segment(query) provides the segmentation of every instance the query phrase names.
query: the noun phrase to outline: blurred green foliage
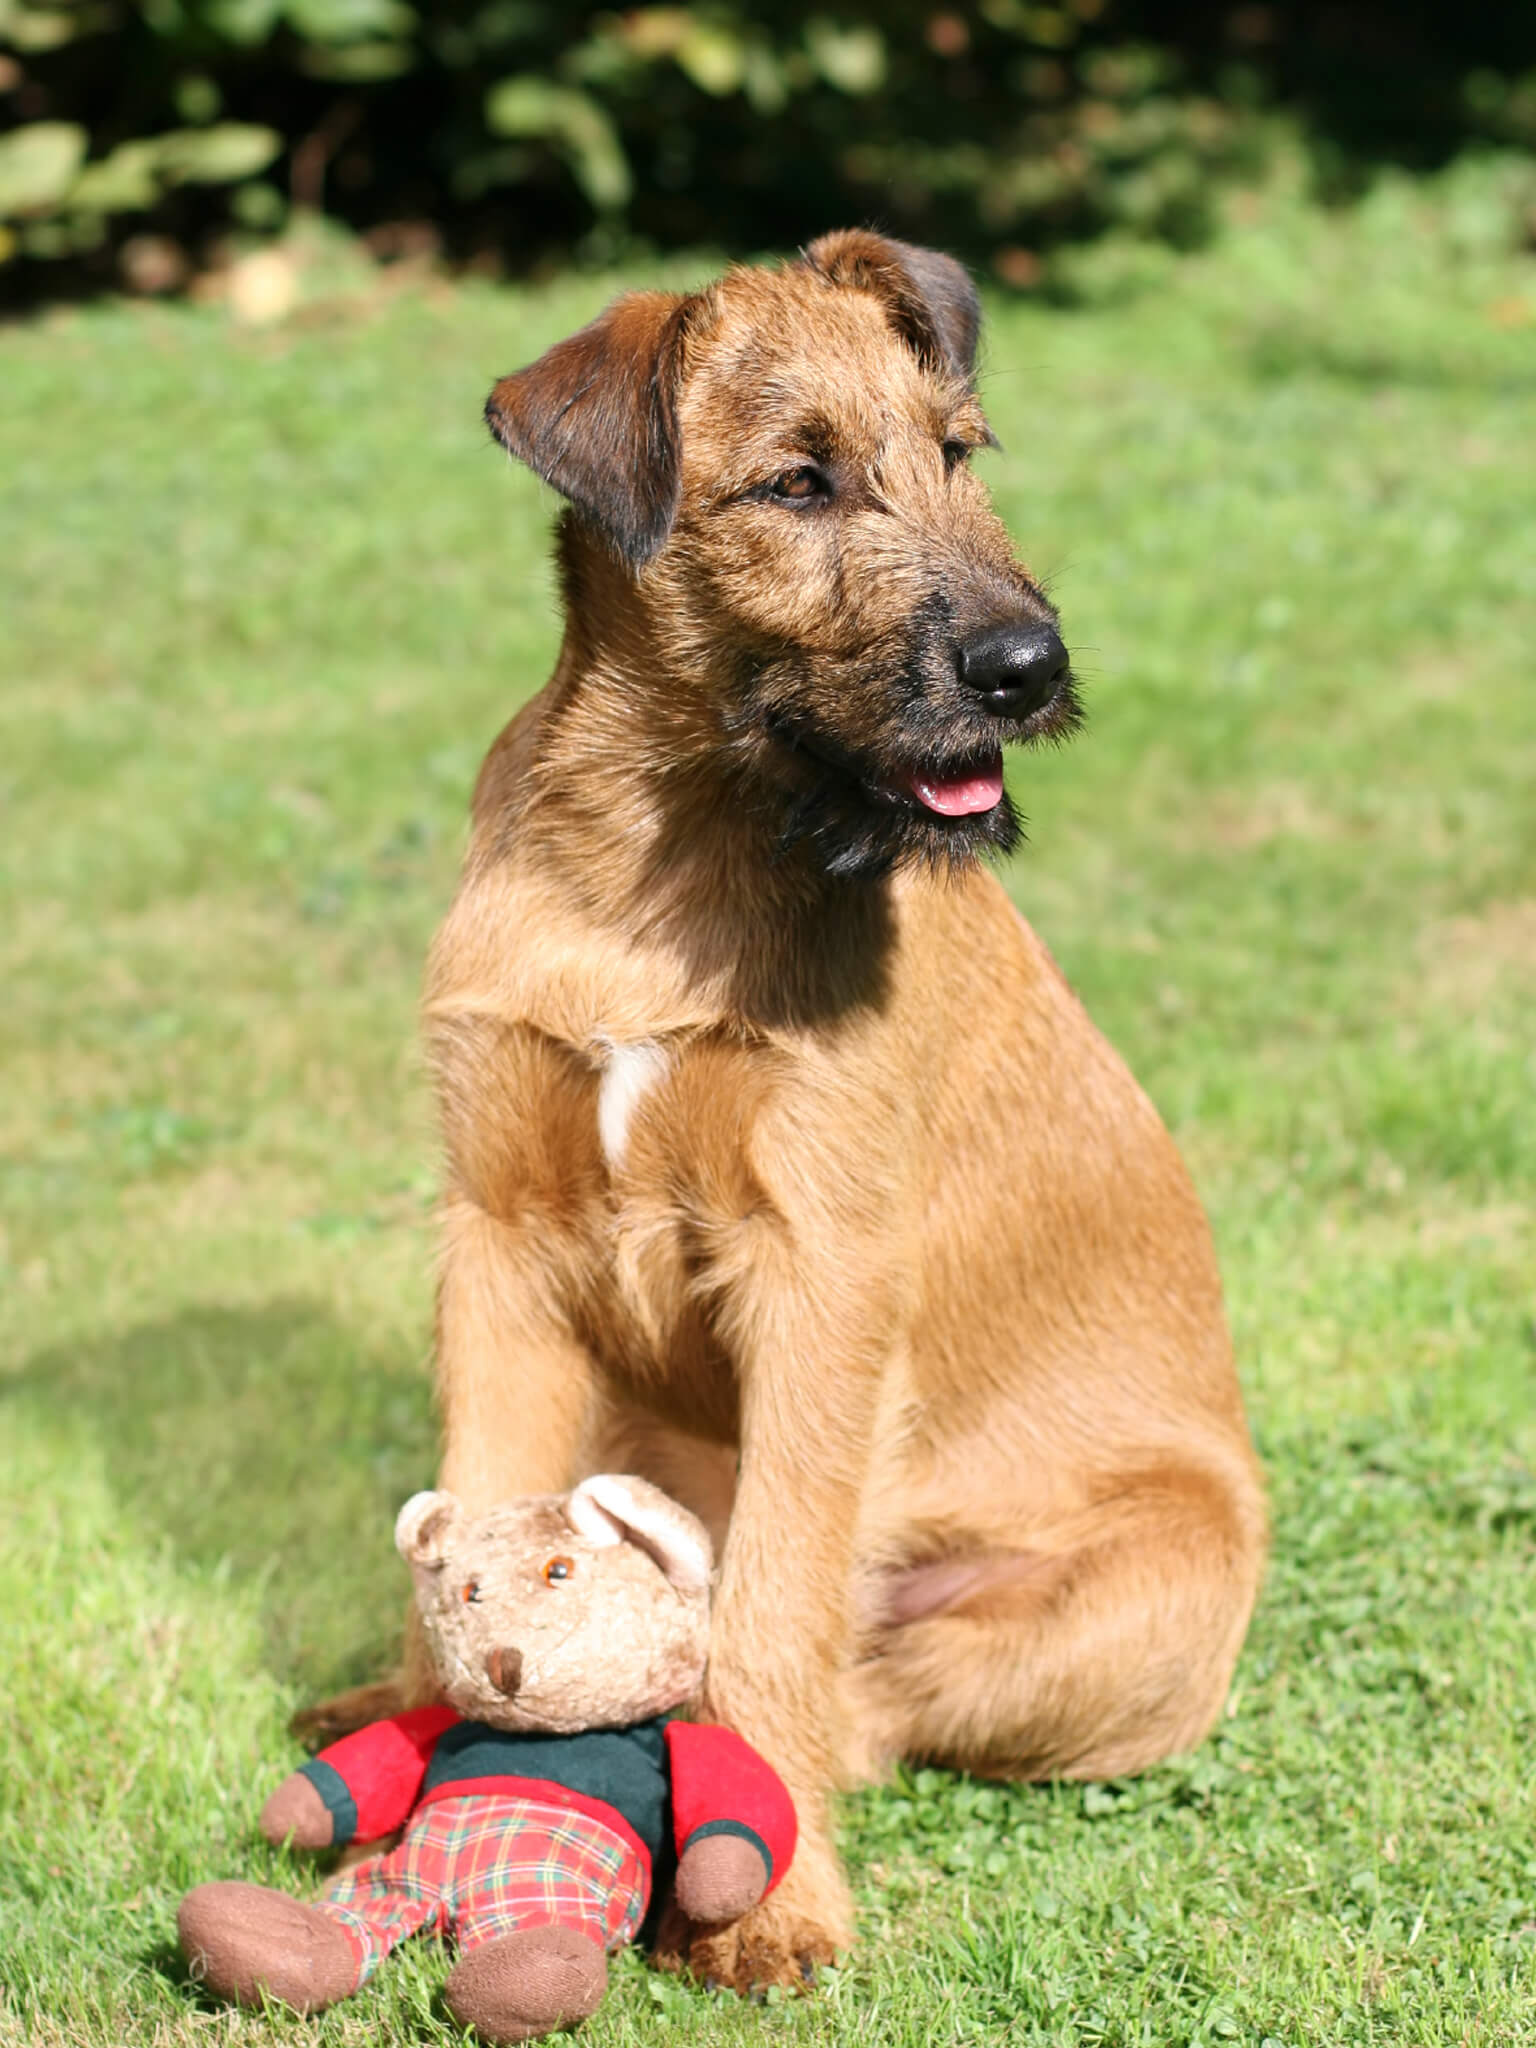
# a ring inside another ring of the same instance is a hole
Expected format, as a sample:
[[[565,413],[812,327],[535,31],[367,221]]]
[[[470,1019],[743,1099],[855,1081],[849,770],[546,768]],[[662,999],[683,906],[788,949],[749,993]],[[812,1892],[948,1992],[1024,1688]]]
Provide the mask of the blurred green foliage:
[[[514,0],[0,0],[0,260],[110,274],[121,241],[148,228],[190,250],[229,230],[273,233],[292,206],[326,211],[398,248],[402,224],[427,222],[456,256],[524,268],[556,255],[608,261],[646,245],[784,246],[843,220],[866,219],[988,259],[1004,282],[1034,284],[1043,253],[1105,230],[1187,248],[1210,234],[1219,184],[1256,168],[1275,111],[1304,119],[1322,189],[1345,194],[1382,158],[1437,164],[1477,137],[1525,149],[1536,143],[1536,10],[1526,6],[1448,9],[1433,0],[1275,0],[1275,4],[1171,5],[1150,0],[825,0],[615,8]]]

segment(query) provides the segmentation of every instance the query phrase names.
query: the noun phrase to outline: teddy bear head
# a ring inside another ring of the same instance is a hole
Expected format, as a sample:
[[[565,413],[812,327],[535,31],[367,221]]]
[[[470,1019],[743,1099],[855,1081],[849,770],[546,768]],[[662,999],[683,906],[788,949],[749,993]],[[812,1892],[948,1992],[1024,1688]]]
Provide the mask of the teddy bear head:
[[[596,1474],[567,1494],[523,1498],[473,1516],[447,1491],[420,1492],[403,1506],[396,1524],[396,1546],[412,1569],[420,1620],[436,1676],[449,1703],[464,1717],[505,1730],[565,1733],[633,1724],[684,1703],[702,1684],[708,1641],[711,1546],[703,1524],[658,1489],[638,1477]]]

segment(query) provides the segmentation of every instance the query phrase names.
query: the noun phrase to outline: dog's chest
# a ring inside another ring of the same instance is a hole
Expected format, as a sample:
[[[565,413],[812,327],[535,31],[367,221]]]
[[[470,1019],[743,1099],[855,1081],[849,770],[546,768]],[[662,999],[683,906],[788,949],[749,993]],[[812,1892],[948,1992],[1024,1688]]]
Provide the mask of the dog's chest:
[[[741,1190],[751,1127],[764,1102],[769,1064],[723,1034],[686,1032],[641,1034],[602,1030],[588,1037],[582,1053],[592,1079],[589,1097],[599,1160],[611,1204],[621,1211],[630,1202],[648,1203],[663,1196],[694,1213],[708,1190]]]
[[[611,1372],[638,1391],[666,1386],[671,1404],[682,1404],[703,1434],[728,1433],[734,1425],[735,1385],[713,1327],[718,1265],[733,1263],[737,1239],[762,1197],[748,1163],[748,1134],[760,1088],[744,1050],[713,1036],[597,1037],[585,1048],[593,1083],[588,1096],[604,1193],[592,1217],[603,1252],[585,1305],[588,1339]]]
[[[622,1171],[626,1160],[631,1123],[644,1100],[665,1080],[671,1065],[671,1055],[660,1042],[650,1038],[631,1041],[599,1040],[597,1048],[600,1070],[597,1097],[597,1125],[600,1148],[610,1176]]]

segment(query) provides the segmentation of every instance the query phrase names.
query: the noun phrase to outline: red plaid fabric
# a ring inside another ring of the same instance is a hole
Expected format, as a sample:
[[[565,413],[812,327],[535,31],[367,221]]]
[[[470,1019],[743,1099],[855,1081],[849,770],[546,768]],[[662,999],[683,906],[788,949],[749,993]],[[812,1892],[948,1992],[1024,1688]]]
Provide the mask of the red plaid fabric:
[[[452,1934],[463,1951],[517,1928],[553,1924],[578,1928],[612,1951],[633,1938],[644,1910],[647,1876],[632,1845],[593,1817],[548,1803],[478,1794],[432,1802],[420,1811],[393,1852],[356,1866],[334,1882],[316,1903],[339,1922],[358,1954],[360,1984],[392,1948],[422,1929]]]

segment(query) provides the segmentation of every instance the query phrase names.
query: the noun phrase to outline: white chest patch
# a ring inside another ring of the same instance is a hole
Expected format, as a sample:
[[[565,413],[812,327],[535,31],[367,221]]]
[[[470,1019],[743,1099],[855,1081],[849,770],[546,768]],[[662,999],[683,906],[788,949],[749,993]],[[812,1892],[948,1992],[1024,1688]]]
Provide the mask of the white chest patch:
[[[645,1095],[667,1075],[670,1060],[664,1048],[652,1039],[625,1043],[606,1043],[602,1046],[603,1068],[598,1096],[597,1115],[600,1144],[611,1170],[622,1164],[630,1122],[635,1110]]]

